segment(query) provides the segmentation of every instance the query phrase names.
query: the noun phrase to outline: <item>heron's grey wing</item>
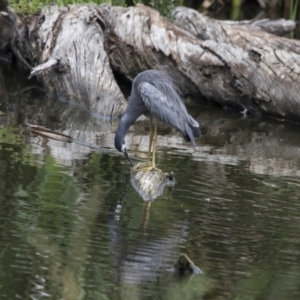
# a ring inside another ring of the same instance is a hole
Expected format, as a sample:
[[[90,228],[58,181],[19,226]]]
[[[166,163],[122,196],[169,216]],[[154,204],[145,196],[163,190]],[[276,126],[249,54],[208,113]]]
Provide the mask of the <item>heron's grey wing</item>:
[[[188,114],[185,106],[180,98],[179,94],[175,94],[170,97],[170,94],[165,94],[153,85],[147,82],[142,82],[139,86],[139,90],[143,100],[149,112],[159,119],[164,122],[172,125],[178,129],[186,138],[193,141],[194,136],[191,130],[190,126],[195,127],[199,127],[199,124]]]

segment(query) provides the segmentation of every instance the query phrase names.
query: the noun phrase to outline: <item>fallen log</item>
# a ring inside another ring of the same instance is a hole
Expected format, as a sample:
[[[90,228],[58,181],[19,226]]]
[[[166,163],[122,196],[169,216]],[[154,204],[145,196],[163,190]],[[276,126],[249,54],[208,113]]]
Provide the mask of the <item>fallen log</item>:
[[[125,107],[124,98],[115,80],[111,68],[131,81],[140,72],[146,69],[161,69],[171,75],[179,84],[183,94],[198,99],[253,112],[298,121],[300,114],[298,102],[299,88],[297,84],[299,78],[300,62],[300,42],[279,37],[264,32],[243,27],[243,35],[240,43],[233,37],[237,32],[237,26],[228,25],[207,25],[208,31],[219,27],[222,32],[226,26],[231,28],[232,36],[224,35],[226,39],[222,41],[222,33],[215,41],[209,40],[203,41],[165,19],[157,11],[141,5],[127,8],[104,5],[99,6],[85,4],[59,8],[54,5],[44,7],[39,14],[18,20],[18,34],[14,47],[27,57],[32,56],[27,61],[35,64],[31,74],[37,76],[48,88],[57,97],[74,103],[106,118],[120,115]]]
[[[272,20],[266,18],[264,19],[249,20],[235,21],[220,21],[221,23],[236,26],[242,26],[260,30],[276,35],[281,36],[283,36],[293,31],[296,27],[296,22],[289,20],[284,19]]]
[[[219,43],[226,43],[241,47],[246,50],[255,47],[261,47],[268,46],[275,50],[278,49],[300,54],[300,41],[282,37],[281,38],[268,32],[270,31],[283,33],[287,33],[295,29],[295,22],[288,20],[267,21],[263,22],[262,20],[250,22],[245,22],[219,21],[210,18],[200,13],[195,10],[184,7],[177,7],[173,10],[174,24],[202,40],[212,40]]]
[[[104,38],[103,33],[104,29],[104,22],[99,14],[98,7],[90,4],[86,5],[82,4],[60,8],[56,5],[52,5],[44,7],[39,14],[22,19],[26,25],[26,36],[22,36],[23,39],[28,39],[30,50],[35,66],[31,72],[31,76],[37,76],[54,96],[59,99],[69,102],[102,118],[107,119],[118,116],[122,113],[126,104],[124,97],[117,84],[111,69],[107,55],[103,47]]]
[[[300,115],[299,92],[300,56],[294,52],[283,50],[278,47],[282,38],[274,36],[274,47],[267,45],[259,47],[240,47],[230,43],[221,43],[210,40],[206,41],[200,40],[184,30],[179,28],[164,18],[156,11],[144,6],[139,6],[126,8],[105,6],[101,6],[101,12],[106,20],[105,43],[105,48],[109,56],[112,67],[130,80],[135,77],[137,73],[145,69],[154,68],[164,70],[178,82],[184,94],[188,94],[198,99],[205,99],[223,106],[235,107],[257,113],[298,121]],[[296,45],[300,45],[300,41],[292,41]],[[293,48],[290,43],[285,49]]]

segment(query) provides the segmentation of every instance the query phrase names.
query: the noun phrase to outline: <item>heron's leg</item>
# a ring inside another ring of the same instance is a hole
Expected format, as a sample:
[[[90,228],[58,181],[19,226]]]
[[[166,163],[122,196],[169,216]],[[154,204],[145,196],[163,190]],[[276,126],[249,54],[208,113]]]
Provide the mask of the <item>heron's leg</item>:
[[[156,150],[157,140],[157,126],[155,120],[154,122],[154,126],[152,125],[152,130],[154,128],[154,132],[152,137],[150,137],[151,139],[151,145],[153,141],[153,150],[152,159],[152,163],[153,164],[149,164],[149,166],[139,168],[139,167],[133,170],[133,172],[137,172],[142,171],[146,172],[154,170],[161,171],[160,169],[156,168],[155,159]],[[151,147],[150,150],[151,152]],[[150,163],[150,159],[149,162]],[[148,161],[146,162],[148,163]]]
[[[147,163],[150,167],[150,160],[151,152],[153,137],[154,133],[153,126],[153,121],[151,117],[149,118],[150,124],[150,132],[149,143],[148,152],[147,159]]]
[[[156,165],[155,161],[156,155],[157,139],[157,125],[155,121],[154,124],[154,129],[153,144],[152,162],[152,167],[156,169],[155,165]]]

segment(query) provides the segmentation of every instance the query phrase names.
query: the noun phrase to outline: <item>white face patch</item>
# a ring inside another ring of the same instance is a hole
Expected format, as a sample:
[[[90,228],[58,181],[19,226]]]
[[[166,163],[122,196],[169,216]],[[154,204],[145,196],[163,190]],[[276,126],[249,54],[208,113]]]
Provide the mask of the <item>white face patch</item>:
[[[126,151],[126,147],[125,144],[122,144],[121,149],[122,152],[125,152]]]

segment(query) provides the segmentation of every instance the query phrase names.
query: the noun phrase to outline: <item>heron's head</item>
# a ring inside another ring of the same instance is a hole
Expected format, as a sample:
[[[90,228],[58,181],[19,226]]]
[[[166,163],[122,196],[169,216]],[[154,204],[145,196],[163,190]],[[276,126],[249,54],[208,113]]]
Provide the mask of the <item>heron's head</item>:
[[[124,136],[123,138],[117,131],[115,138],[115,147],[118,151],[123,153],[131,165],[132,167],[133,165],[133,164],[129,156],[126,148]]]

